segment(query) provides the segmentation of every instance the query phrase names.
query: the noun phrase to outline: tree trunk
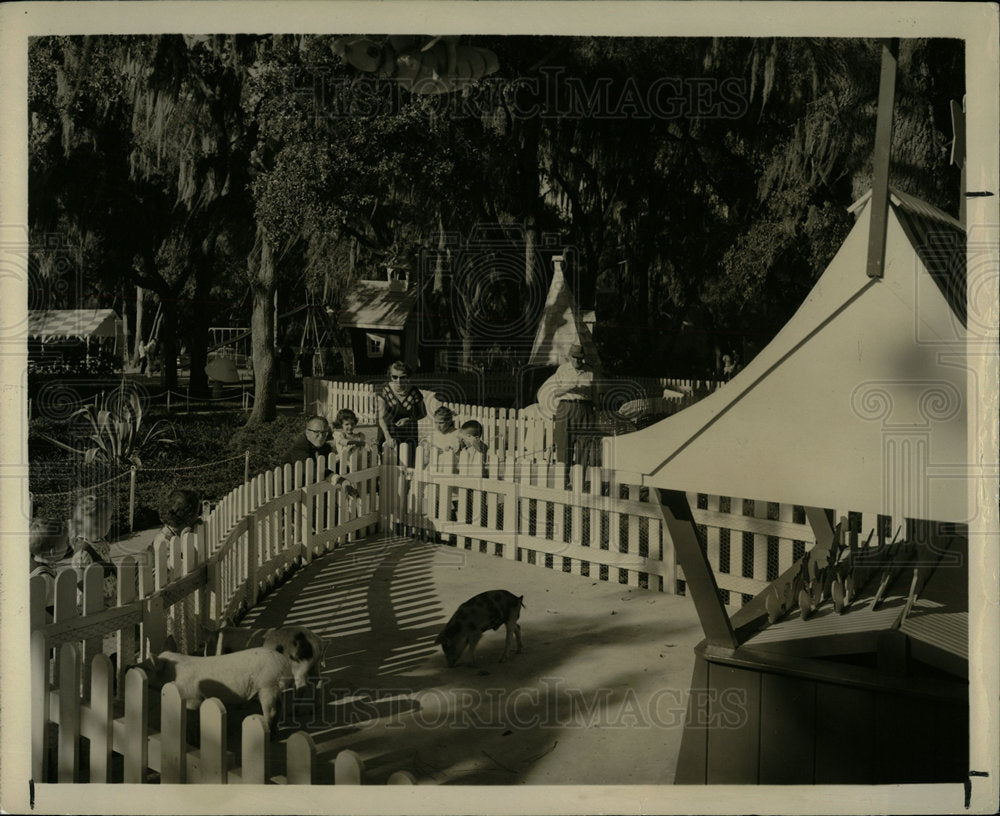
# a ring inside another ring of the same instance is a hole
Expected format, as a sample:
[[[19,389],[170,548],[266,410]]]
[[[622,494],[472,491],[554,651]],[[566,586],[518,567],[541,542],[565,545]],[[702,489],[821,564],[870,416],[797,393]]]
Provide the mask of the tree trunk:
[[[193,396],[206,396],[208,392],[208,378],[205,372],[208,352],[208,329],[211,318],[211,310],[207,301],[210,293],[212,283],[210,265],[207,259],[203,259],[197,272],[193,308],[194,319],[189,337],[188,349],[190,361],[189,387]]]
[[[144,289],[140,286],[136,286],[136,310],[135,333],[135,340],[134,345],[131,351],[131,361],[133,366],[139,366],[138,344],[143,341],[143,311]]]
[[[162,323],[158,347],[161,358],[161,385],[167,390],[176,390],[178,386],[177,363],[177,301],[173,295],[161,296],[162,316]]]
[[[254,405],[247,424],[254,425],[272,421],[276,416],[277,384],[275,361],[275,341],[273,325],[273,313],[276,284],[270,245],[262,227],[258,226],[257,239],[248,261],[249,275],[253,297],[253,309],[251,319],[251,336],[254,382]]]

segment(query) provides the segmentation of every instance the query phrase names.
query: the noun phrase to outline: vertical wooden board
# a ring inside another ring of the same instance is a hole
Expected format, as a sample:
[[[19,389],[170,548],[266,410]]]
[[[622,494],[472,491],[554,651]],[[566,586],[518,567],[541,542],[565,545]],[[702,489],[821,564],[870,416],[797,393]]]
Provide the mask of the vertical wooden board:
[[[783,538],[779,538],[778,547],[778,574],[781,575],[794,564],[794,543],[792,539]],[[794,508],[792,504],[782,503],[779,506],[779,521],[786,523],[793,523],[794,519]]]
[[[39,631],[32,631],[31,636],[30,652],[31,712],[32,779],[39,783],[49,781],[48,764],[48,735],[50,692],[49,675],[49,650],[44,634]]]
[[[73,644],[65,643],[59,649],[60,678],[58,691],[59,705],[59,729],[57,762],[58,766],[57,777],[58,782],[78,782],[79,762],[80,710],[80,658],[78,650]]]
[[[818,682],[816,687],[815,762],[815,784],[871,784],[875,782],[875,725],[874,696],[871,691],[826,683]]]
[[[813,784],[815,752],[815,712],[816,685],[814,681],[765,672],[761,677],[760,732],[760,784]]]
[[[82,610],[84,616],[90,616],[105,610],[104,579],[104,568],[99,564],[90,564],[85,571],[83,584],[84,588]],[[81,656],[82,666],[88,666],[95,656],[103,653],[103,635],[99,633],[85,639],[83,643],[83,651]],[[82,679],[82,693],[85,698],[90,692],[90,671],[84,671]]]
[[[721,569],[720,561],[721,543],[721,532],[719,527],[708,525],[705,534],[707,560],[721,581],[721,575],[730,573],[732,566],[732,555],[725,571]],[[719,512],[722,503],[721,496],[708,495],[708,511]],[[729,552],[732,553],[732,547]]]
[[[246,717],[242,724],[242,744],[240,776],[244,784],[266,784],[267,780],[270,755],[270,743],[268,729],[262,716],[254,714]]]
[[[286,741],[286,776],[288,784],[312,784],[314,779],[314,772],[316,760],[316,748],[314,740],[307,732],[300,731],[293,733]]]
[[[162,784],[180,784],[186,782],[186,718],[187,710],[176,685],[172,682],[164,685],[161,692],[160,737],[160,774]]]
[[[942,705],[934,706],[934,723],[932,732],[936,737],[931,758],[939,772],[939,781],[956,782],[966,779],[969,767],[969,709],[967,705]]]
[[[145,775],[148,762],[148,681],[143,669],[130,669],[126,675],[125,684],[125,743],[123,752],[124,758],[124,783],[145,783]]]
[[[708,686],[708,663],[701,655],[696,655],[690,684],[685,722],[675,772],[674,784],[706,784],[707,760]]]
[[[108,655],[100,654],[95,657],[91,666],[91,685],[89,715],[91,721],[88,733],[90,743],[89,748],[90,782],[110,783],[111,759],[113,744],[113,708],[114,670]]]
[[[940,781],[940,770],[935,767],[934,759],[937,748],[937,735],[933,730],[935,701],[919,698],[909,698],[898,694],[878,693],[875,697],[875,746],[876,784],[914,783]]]
[[[760,688],[761,674],[756,671],[717,664],[709,663],[708,680],[709,694],[708,707],[707,764],[707,784],[757,784],[759,771],[760,723]]]
[[[640,518],[634,514],[628,514],[627,523],[627,544],[629,552],[638,559],[640,550]],[[629,586],[635,587],[639,585],[640,573],[635,569],[630,569],[628,573],[628,582]],[[628,500],[634,502],[639,502],[639,487],[635,485],[628,485]]]
[[[753,553],[752,576],[756,581],[767,581],[768,543],[768,536],[764,534],[753,534]],[[754,500],[754,518],[761,519],[767,519],[767,501]]]
[[[199,760],[199,779],[202,784],[226,784],[228,772],[227,751],[227,730],[228,720],[225,707],[219,699],[214,697],[203,701],[199,709],[200,731]]]

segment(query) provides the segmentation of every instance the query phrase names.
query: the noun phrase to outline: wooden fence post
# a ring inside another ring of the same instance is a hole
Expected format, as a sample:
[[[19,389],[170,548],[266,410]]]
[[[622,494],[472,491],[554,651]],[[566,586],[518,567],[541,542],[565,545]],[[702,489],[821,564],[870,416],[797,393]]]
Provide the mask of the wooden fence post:
[[[186,760],[187,709],[176,685],[171,682],[164,685],[161,692],[160,737],[160,775],[162,784],[181,784],[187,781]]]
[[[335,760],[335,785],[361,785],[364,767],[364,763],[358,754],[351,750],[346,749],[339,752]]]
[[[57,781],[61,783],[66,782],[78,782],[79,764],[80,708],[80,672],[81,668],[79,652],[72,643],[64,643],[59,649],[60,681],[58,690],[59,706],[58,751],[58,766]]]
[[[226,740],[228,719],[225,707],[218,698],[212,697],[203,701],[199,709],[200,728],[199,763],[199,781],[203,784],[226,784],[228,775]]]
[[[307,732],[297,731],[289,737],[286,744],[286,778],[288,784],[313,784],[317,749],[314,740]]]
[[[135,502],[136,488],[137,469],[135,465],[133,465],[130,470],[130,486],[129,509],[129,528],[130,532],[134,531]]]
[[[148,679],[142,669],[132,669],[126,674],[125,685],[125,721],[123,753],[124,757],[124,783],[145,783],[145,775],[148,762]]]
[[[255,714],[246,717],[242,724],[242,742],[241,779],[243,784],[267,784],[267,770],[270,764],[270,742],[268,730],[263,717]]]
[[[245,452],[244,473],[244,483],[249,482],[250,466],[250,451],[248,448]]]

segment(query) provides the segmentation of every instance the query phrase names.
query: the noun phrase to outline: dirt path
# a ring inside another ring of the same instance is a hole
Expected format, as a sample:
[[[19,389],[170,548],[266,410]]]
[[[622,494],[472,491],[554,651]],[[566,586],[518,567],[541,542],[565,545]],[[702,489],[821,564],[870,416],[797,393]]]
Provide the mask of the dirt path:
[[[673,779],[693,663],[692,647],[702,638],[691,599],[599,581],[449,547],[398,537],[360,542],[318,559],[294,575],[248,615],[241,625],[255,627],[296,624],[309,626],[329,641],[322,694],[315,701],[299,700],[296,718],[281,733],[282,738],[304,726],[318,743],[324,770],[338,750],[353,749],[366,761],[366,779],[377,785],[398,769],[411,770],[422,784],[669,784]],[[451,670],[433,640],[457,606],[472,595],[491,588],[505,588],[525,597],[521,618],[525,651],[500,665],[504,629],[486,633],[478,649],[479,669],[468,665],[467,656]]]

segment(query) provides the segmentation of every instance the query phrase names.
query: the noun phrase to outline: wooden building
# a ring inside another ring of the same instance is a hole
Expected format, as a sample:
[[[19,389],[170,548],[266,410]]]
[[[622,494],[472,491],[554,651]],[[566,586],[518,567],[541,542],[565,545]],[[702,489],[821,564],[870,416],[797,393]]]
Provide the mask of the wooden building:
[[[341,311],[337,316],[338,325],[349,333],[355,366],[355,373],[361,375],[384,375],[389,364],[396,360],[403,360],[416,370],[418,363],[417,290],[409,287],[407,280],[359,280],[345,297]]]

